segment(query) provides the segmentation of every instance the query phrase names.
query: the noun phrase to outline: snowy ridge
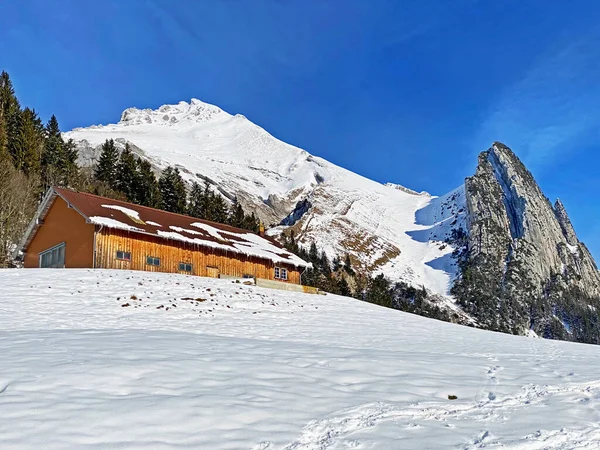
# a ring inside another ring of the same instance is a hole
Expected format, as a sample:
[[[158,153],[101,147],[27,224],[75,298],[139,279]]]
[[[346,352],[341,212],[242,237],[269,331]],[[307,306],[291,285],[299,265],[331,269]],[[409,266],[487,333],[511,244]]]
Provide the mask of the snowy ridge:
[[[168,125],[172,126],[179,123],[193,123],[210,121],[216,118],[220,118],[231,117],[226,113],[216,106],[205,103],[197,99],[192,99],[189,104],[183,101],[176,105],[163,105],[158,110],[130,108],[126,109],[122,114],[119,124],[130,125],[149,124]]]
[[[241,115],[232,115],[215,106],[194,99],[174,105],[164,105],[155,110],[128,108],[118,124],[76,129],[66,134],[65,138],[73,138],[84,150],[97,149],[107,139],[113,138],[121,143],[130,142],[159,170],[171,164],[179,167],[186,181],[203,183],[206,178],[219,185],[229,198],[237,197],[245,208],[255,211],[270,229],[269,233],[275,237],[287,227],[274,227],[292,212],[299,201],[308,200],[312,206],[293,227],[301,243],[313,241],[330,256],[350,254],[356,266],[374,273],[383,272],[393,280],[402,280],[442,295],[448,294],[457,269],[449,259],[453,249],[442,237],[449,234],[450,223],[462,221],[464,194],[454,197],[454,203],[449,209],[434,197],[392,184],[384,185],[358,175],[277,139]],[[456,216],[451,219],[443,214],[453,210]]]
[[[76,269],[0,269],[0,425],[0,441],[5,449],[121,448],[152,449],[162,448],[287,450],[358,449],[488,448],[531,449],[596,449],[600,438],[600,347],[493,333],[424,318],[333,295],[319,296],[262,289],[233,281],[161,273]]]

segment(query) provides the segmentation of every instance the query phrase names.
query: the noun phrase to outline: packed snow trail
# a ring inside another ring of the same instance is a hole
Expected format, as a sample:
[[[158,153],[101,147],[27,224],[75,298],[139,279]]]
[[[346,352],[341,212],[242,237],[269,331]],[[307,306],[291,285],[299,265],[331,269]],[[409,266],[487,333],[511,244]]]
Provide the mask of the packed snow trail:
[[[420,449],[426,448],[596,449],[600,440],[600,347],[503,335],[422,318],[333,295],[319,296],[266,290],[233,281],[141,272],[43,269],[39,270],[0,270],[0,443],[2,448],[101,448],[311,449]]]

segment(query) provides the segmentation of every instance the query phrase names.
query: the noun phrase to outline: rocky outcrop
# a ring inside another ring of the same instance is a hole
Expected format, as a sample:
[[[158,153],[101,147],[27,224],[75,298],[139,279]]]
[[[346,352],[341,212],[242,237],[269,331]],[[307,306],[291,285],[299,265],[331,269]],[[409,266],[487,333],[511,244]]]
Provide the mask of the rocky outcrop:
[[[565,208],[560,199],[557,199],[555,203],[554,208],[555,213],[568,244],[574,246],[578,245],[579,241],[578,240],[573,226],[567,213]]]
[[[546,336],[588,341],[598,338],[596,306],[600,306],[600,274],[589,251],[578,239],[564,207],[560,201],[553,207],[524,165],[509,148],[497,142],[488,150],[480,154],[476,174],[465,181],[468,215],[468,247],[460,254],[461,276],[454,285],[453,292],[460,304],[486,327],[521,334],[531,329]],[[572,304],[583,306],[587,322],[593,323],[592,329],[578,330],[579,324],[574,323],[582,313],[576,308],[577,319]]]

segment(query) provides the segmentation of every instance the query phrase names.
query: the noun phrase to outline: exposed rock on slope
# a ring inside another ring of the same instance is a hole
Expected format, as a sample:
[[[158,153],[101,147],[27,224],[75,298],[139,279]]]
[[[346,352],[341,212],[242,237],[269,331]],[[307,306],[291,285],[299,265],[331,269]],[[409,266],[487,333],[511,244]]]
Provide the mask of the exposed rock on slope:
[[[466,200],[468,211],[468,246],[461,256],[462,277],[454,286],[453,291],[462,306],[477,318],[485,327],[522,334],[530,328],[548,337],[558,337],[589,341],[598,338],[598,316],[595,307],[600,306],[600,274],[588,250],[578,239],[562,203],[558,200],[554,208],[543,194],[531,174],[511,150],[502,144],[497,143],[480,155],[476,174],[466,180]]]
[[[98,158],[101,144],[111,138],[121,146],[130,143],[134,152],[149,161],[157,171],[171,165],[180,168],[183,178],[188,182],[208,180],[219,187],[222,194],[229,199],[235,198],[247,211],[253,211],[268,226],[272,227],[269,232],[276,235],[292,226],[300,243],[307,245],[313,241],[331,257],[349,254],[356,269],[372,273],[382,272],[392,280],[401,280],[443,296],[448,294],[457,269],[452,257],[453,246],[443,243],[454,225],[465,222],[466,212],[463,187],[450,196],[438,198],[415,192],[397,185],[384,185],[358,175],[277,139],[241,115],[232,115],[215,106],[194,99],[190,102],[162,106],[155,110],[130,108],[123,113],[120,123],[72,130],[65,135],[78,143],[82,164],[91,165]]]
[[[331,257],[349,254],[356,269],[371,274],[382,273],[391,280],[406,282],[408,294],[412,287],[434,294],[456,313],[464,313],[457,304],[486,328],[521,334],[534,330],[543,336],[592,342],[599,342],[598,319],[600,288],[600,275],[588,250],[578,239],[562,203],[552,206],[528,171],[511,150],[498,142],[480,156],[476,174],[455,190],[438,198],[393,184],[384,185],[360,176],[277,139],[241,115],[232,115],[215,106],[194,99],[174,105],[164,105],[155,110],[130,108],[123,113],[120,123],[74,130],[65,135],[78,143],[82,163],[89,166],[97,159],[101,143],[112,138],[122,147],[128,142],[135,153],[149,161],[158,172],[169,165],[178,167],[187,183],[210,181],[228,199],[235,199],[247,210],[252,211],[271,228],[268,232],[275,236],[292,228],[299,242],[307,245],[313,241]]]

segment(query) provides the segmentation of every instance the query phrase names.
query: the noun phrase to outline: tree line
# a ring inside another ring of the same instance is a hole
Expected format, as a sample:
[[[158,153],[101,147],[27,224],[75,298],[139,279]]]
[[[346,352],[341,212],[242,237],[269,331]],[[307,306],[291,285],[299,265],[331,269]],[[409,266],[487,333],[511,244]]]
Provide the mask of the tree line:
[[[18,242],[32,217],[45,190],[52,185],[70,186],[79,183],[80,171],[76,164],[77,152],[73,141],[63,141],[56,116],[52,116],[45,126],[36,111],[28,107],[22,108],[14,90],[13,84],[7,72],[3,71],[0,75],[0,267],[8,266],[16,241]]]
[[[97,194],[114,198],[120,198],[130,202],[175,213],[188,215],[197,218],[226,224],[254,232],[259,232],[260,223],[254,213],[246,214],[236,199],[230,206],[222,195],[214,191],[207,180],[203,185],[193,181],[189,192],[178,168],[169,166],[163,170],[157,178],[149,162],[135,155],[128,142],[120,153],[113,139],[109,139],[102,145],[99,159],[92,175],[96,183],[93,189]]]
[[[167,167],[157,177],[150,163],[134,154],[128,143],[121,151],[112,138],[104,142],[95,168],[79,167],[77,163],[78,153],[73,140],[64,141],[58,122],[54,114],[45,125],[33,108],[21,108],[8,73],[0,74],[0,268],[9,265],[11,252],[24,233],[44,194],[50,186],[60,186],[173,212],[222,223],[257,232],[260,224],[254,213],[246,214],[237,200],[231,205],[206,182],[202,185],[193,182],[189,193],[177,167]],[[349,254],[342,259],[337,257],[330,261],[325,252],[319,250],[314,242],[307,246],[299,245],[293,233],[284,236],[284,244],[286,248],[313,265],[302,274],[302,283],[328,292],[357,298],[371,303],[433,317],[444,318],[444,314],[432,306],[424,289],[417,289],[402,283],[392,283],[382,275],[368,276],[354,269]]]
[[[302,284],[316,287],[323,291],[339,295],[351,297],[382,306],[445,321],[457,321],[459,317],[440,307],[436,304],[436,297],[430,294],[424,287],[418,289],[403,282],[393,282],[382,274],[374,275],[365,275],[360,271],[354,269],[350,256],[346,254],[343,260],[337,256],[330,261],[325,252],[318,249],[317,245],[313,241],[307,248],[299,245],[293,231],[283,236],[284,247],[306,261],[311,263],[312,267],[305,270],[301,277]]]
[[[64,141],[57,119],[53,114],[45,125],[34,108],[21,107],[8,72],[4,71],[0,74],[0,268],[11,265],[11,255],[24,233],[46,191],[52,186],[60,186],[178,213],[258,232],[260,223],[254,214],[246,214],[237,200],[231,205],[206,182],[203,186],[194,182],[189,193],[178,169],[169,166],[157,177],[149,162],[136,156],[128,145],[120,152],[113,140],[104,142],[98,164],[94,169],[77,166],[78,152],[73,140]]]

